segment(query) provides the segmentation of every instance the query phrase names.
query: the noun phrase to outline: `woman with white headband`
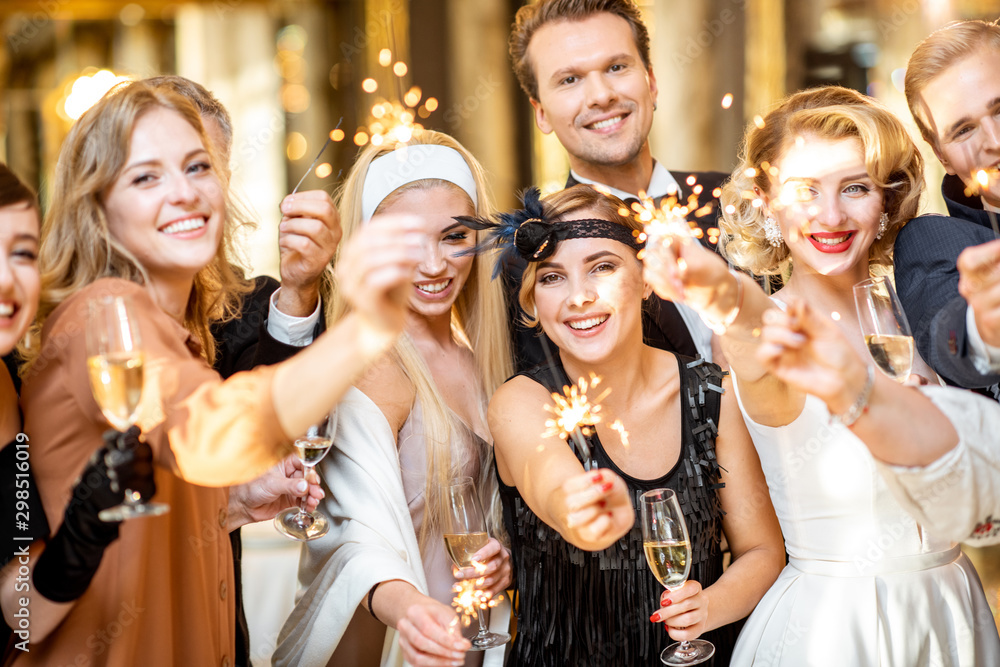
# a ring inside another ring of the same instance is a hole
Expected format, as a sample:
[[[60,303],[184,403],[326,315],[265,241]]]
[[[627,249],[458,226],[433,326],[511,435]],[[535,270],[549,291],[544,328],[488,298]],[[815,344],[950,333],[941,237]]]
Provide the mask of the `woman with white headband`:
[[[492,258],[472,252],[482,237],[454,220],[454,216],[488,215],[492,212],[483,169],[466,149],[448,135],[424,130],[406,144],[390,142],[363,150],[344,184],[339,203],[345,240],[350,238],[376,213],[403,213],[419,217],[426,238],[425,252],[412,283],[404,333],[390,353],[362,379],[340,405],[333,448],[321,464],[328,497],[320,509],[334,520],[330,536],[307,544],[300,565],[301,597],[282,630],[274,660],[275,665],[401,665],[404,659],[412,666],[479,665],[484,659],[462,635],[451,603],[455,578],[484,577],[481,587],[495,595],[510,584],[509,554],[499,541],[502,525],[485,411],[489,395],[512,374],[506,306],[501,283],[491,280]],[[464,475],[473,478],[484,502],[491,539],[473,558],[486,567],[480,575],[471,569],[454,572],[443,542],[442,521],[448,511],[441,487]],[[346,295],[337,290],[323,301],[329,304],[328,321],[332,324],[347,313]]]

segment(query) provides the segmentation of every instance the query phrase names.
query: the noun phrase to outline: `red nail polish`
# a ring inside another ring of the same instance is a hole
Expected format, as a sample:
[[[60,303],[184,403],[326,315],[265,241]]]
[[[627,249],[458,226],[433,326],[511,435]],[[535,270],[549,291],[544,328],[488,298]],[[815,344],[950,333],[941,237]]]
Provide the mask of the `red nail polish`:
[[[668,622],[664,622],[663,626],[665,631],[668,631],[669,633],[669,627],[667,623]]]
[[[661,607],[666,607],[671,605],[672,604],[672,600],[668,598],[664,600],[661,600]]]
[[[606,492],[610,491],[613,487],[614,486],[613,482],[609,481],[610,482],[605,482],[600,488],[602,492]]]
[[[598,472],[591,477],[592,482],[597,483],[597,482],[601,482],[603,479],[602,473]]]
[[[606,501],[602,499],[598,501],[598,503],[601,508],[605,508],[606,506]]]
[[[659,620],[658,613],[653,613],[650,617],[650,621],[653,622],[659,622]]]

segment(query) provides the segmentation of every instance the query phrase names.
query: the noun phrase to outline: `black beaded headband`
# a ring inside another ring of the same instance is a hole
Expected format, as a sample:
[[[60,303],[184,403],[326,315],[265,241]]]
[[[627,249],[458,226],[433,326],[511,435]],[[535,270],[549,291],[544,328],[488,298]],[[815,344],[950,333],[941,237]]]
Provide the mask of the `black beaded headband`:
[[[478,248],[477,252],[492,247],[503,248],[503,256],[497,266],[496,274],[505,259],[515,253],[527,262],[541,262],[552,255],[560,241],[578,238],[606,238],[620,242],[636,250],[644,248],[644,242],[640,242],[629,228],[611,221],[591,218],[574,220],[550,222],[546,220],[544,208],[540,200],[540,190],[534,186],[525,191],[523,198],[523,208],[512,212],[499,214],[497,222],[469,216],[459,216],[454,219],[473,229],[490,231],[490,238]]]

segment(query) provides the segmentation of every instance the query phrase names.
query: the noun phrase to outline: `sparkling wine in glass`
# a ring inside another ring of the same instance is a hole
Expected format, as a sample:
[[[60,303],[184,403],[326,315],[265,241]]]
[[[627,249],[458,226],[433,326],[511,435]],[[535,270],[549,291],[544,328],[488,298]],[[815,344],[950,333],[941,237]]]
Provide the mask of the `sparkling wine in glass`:
[[[277,530],[289,538],[301,541],[310,541],[324,536],[330,529],[329,520],[319,511],[305,512],[304,505],[308,498],[303,498],[299,506],[287,508],[278,513],[273,520]],[[298,456],[304,467],[303,477],[308,477],[308,472],[322,460],[330,449],[335,428],[335,411],[321,422],[309,428],[305,435],[295,440],[294,445]]]
[[[648,565],[656,578],[668,590],[677,590],[687,581],[691,562],[691,548],[686,524],[674,491],[667,489],[655,489],[641,495],[641,515],[644,549]],[[706,640],[696,639],[672,644],[661,653],[661,661],[666,665],[696,665],[711,659],[715,652],[715,646]]]
[[[143,356],[138,323],[134,315],[129,296],[105,296],[89,302],[86,338],[88,372],[93,396],[102,413],[112,427],[120,433],[115,442],[120,449],[125,447],[122,434],[135,423],[142,395],[143,383]],[[169,505],[144,501],[139,493],[131,489],[124,489],[124,504],[102,510],[98,516],[105,521],[120,521],[130,518],[159,515],[169,510]]]
[[[898,382],[904,382],[909,376],[912,368],[914,355],[914,343],[905,314],[891,281],[885,276],[873,278],[857,283],[853,289],[861,330],[867,347],[876,365],[887,375]]]
[[[473,567],[473,555],[487,543],[489,538],[484,515],[472,478],[468,477],[458,477],[453,483],[443,487],[444,499],[449,509],[444,521],[443,532],[446,549],[453,562],[460,568]],[[505,644],[510,640],[510,634],[490,632],[487,628],[483,609],[477,606],[477,612],[480,629],[477,635],[470,640],[474,651],[481,651]]]

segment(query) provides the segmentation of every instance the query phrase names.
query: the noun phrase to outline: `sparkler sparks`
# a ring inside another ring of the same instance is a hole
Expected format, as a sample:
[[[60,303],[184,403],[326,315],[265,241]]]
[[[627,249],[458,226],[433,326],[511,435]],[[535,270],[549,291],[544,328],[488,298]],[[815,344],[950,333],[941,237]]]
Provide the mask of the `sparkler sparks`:
[[[460,617],[462,624],[467,627],[471,624],[472,620],[477,618],[480,611],[495,607],[503,598],[502,594],[492,598],[488,592],[479,589],[477,585],[480,580],[467,579],[456,582],[452,589],[456,594],[452,601],[452,605]],[[474,563],[478,573],[486,569],[482,564]]]
[[[617,419],[610,424],[610,428],[618,433],[623,447],[627,449],[630,444],[629,439],[629,435],[620,419]]]
[[[548,438],[555,436],[571,440],[583,458],[585,469],[589,471],[594,465],[590,448],[584,437],[592,434],[592,428],[602,420],[599,414],[601,407],[600,403],[608,394],[610,390],[605,390],[592,403],[586,393],[600,384],[602,378],[592,373],[589,380],[580,377],[576,385],[564,387],[562,395],[554,392],[551,394],[555,405],[546,405],[545,409],[555,417],[544,422],[547,430],[541,437]]]
[[[631,205],[634,219],[643,225],[643,232],[636,234],[640,242],[646,241],[648,245],[671,240],[678,237],[682,239],[691,238],[700,238],[704,235],[701,229],[685,218],[693,210],[696,216],[701,210],[697,205],[697,194],[690,195],[687,205],[681,206],[675,196],[664,198],[658,208],[654,202],[645,192],[640,192],[639,201]]]
[[[990,174],[985,169],[980,169],[976,174],[976,180],[980,187],[981,191],[988,190],[990,186]],[[998,225],[996,214],[991,209],[987,208],[992,227],[996,238],[1000,238],[1000,228]],[[995,167],[992,171],[996,171]]]
[[[380,51],[378,59],[379,65],[390,70],[392,75],[398,81],[398,86],[388,86],[389,91],[398,88],[397,100],[378,97],[370,109],[370,116],[367,125],[359,128],[354,135],[354,143],[359,146],[363,146],[370,142],[377,147],[390,140],[405,144],[411,140],[415,132],[422,130],[424,126],[416,120],[429,117],[430,113],[438,108],[438,100],[430,96],[421,104],[423,92],[419,86],[412,86],[404,94],[401,81],[409,71],[407,64],[401,60],[393,62],[393,53],[391,49],[385,48]],[[362,83],[362,89],[369,94],[375,93],[379,88],[376,78],[367,78]]]

